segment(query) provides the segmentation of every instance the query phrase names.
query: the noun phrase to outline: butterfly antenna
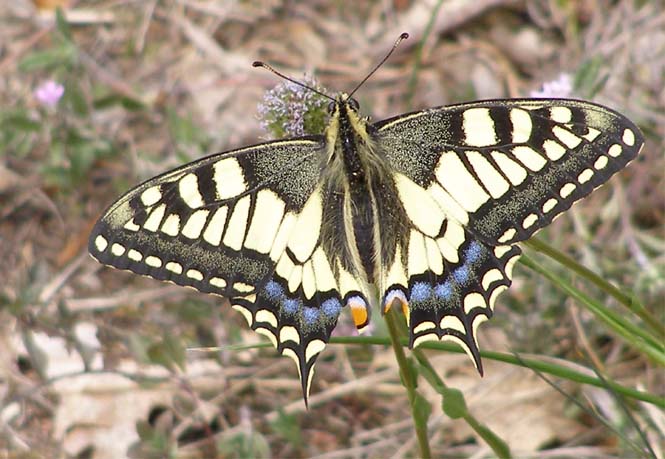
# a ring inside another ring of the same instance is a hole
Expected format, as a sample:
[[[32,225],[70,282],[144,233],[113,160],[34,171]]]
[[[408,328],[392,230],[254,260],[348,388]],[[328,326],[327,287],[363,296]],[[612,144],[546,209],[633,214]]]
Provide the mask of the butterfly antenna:
[[[391,49],[386,55],[373,69],[351,92],[347,97],[349,100],[357,90],[378,70],[392,54],[402,41],[409,37],[409,33],[403,32],[398,38]]]
[[[279,77],[311,91],[324,97],[334,102],[336,100],[328,95],[318,90],[299,81],[289,77],[278,71],[268,64],[261,61],[254,61],[252,64],[253,67],[261,67],[273,73]]]

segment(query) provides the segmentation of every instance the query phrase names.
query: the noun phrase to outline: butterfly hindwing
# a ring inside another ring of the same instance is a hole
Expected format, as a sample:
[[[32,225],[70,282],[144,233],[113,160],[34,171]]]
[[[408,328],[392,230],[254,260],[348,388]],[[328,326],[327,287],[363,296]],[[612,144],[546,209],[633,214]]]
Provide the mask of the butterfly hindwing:
[[[476,338],[476,330],[481,323],[492,317],[494,306],[497,296],[511,285],[512,269],[521,252],[517,246],[500,246],[492,248],[467,234],[468,237],[460,248],[460,255],[457,263],[452,263],[444,258],[442,271],[429,262],[425,272],[409,276],[408,285],[410,346],[414,347],[428,340],[451,340],[458,343],[470,356],[478,370],[482,373],[482,366]],[[425,248],[429,260],[438,257],[435,253],[438,246],[426,243]]]
[[[300,213],[294,220],[285,248],[276,260],[276,265],[273,272],[251,297],[233,299],[233,307],[243,313],[252,329],[268,337],[282,354],[292,358],[298,367],[304,397],[306,403],[317,356],[326,346],[343,307],[348,305],[354,317],[361,317],[356,322],[360,329],[367,324],[368,302],[362,288],[354,278],[340,266],[335,254],[324,248],[321,243],[324,196],[320,189],[315,189]]]
[[[587,102],[572,100],[523,99],[513,100],[486,101],[429,109],[379,122],[375,126],[387,159],[393,168],[430,192],[437,200],[448,215],[466,226],[473,235],[490,245],[512,244],[526,239],[622,168],[638,154],[644,139],[632,122],[612,110]]]
[[[476,330],[479,324],[491,317],[496,297],[510,286],[513,267],[521,252],[517,246],[502,245],[493,247],[473,236],[460,222],[448,216],[441,204],[425,189],[416,184],[403,174],[395,172],[395,185],[410,225],[406,249],[398,248],[390,268],[382,281],[384,311],[394,305],[396,300],[400,303],[407,318],[410,331],[409,346],[414,347],[428,340],[452,340],[460,344],[473,360],[478,369],[482,370],[476,339]]]

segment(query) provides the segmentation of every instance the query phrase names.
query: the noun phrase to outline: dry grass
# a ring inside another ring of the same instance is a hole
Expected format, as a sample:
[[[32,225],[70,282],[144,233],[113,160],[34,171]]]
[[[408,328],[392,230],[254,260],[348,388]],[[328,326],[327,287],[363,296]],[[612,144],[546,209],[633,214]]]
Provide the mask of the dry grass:
[[[122,457],[130,443],[135,457],[161,457],[152,451],[173,451],[176,457],[316,457],[321,458],[416,457],[417,449],[408,404],[389,348],[330,346],[319,361],[309,410],[305,412],[293,363],[270,350],[228,350],[229,345],[261,342],[240,317],[215,298],[102,267],[87,256],[85,246],[92,223],[109,203],[132,184],[204,154],[256,142],[261,136],[254,110],[264,91],[278,83],[273,75],[250,66],[258,58],[297,78],[307,70],[332,90],[350,90],[381,57],[402,30],[412,36],[363,88],[358,96],[363,109],[377,120],[411,109],[478,98],[523,96],[564,72],[574,74],[590,60],[601,59],[593,82],[603,81],[593,99],[622,111],[643,128],[648,140],[640,159],[540,235],[617,285],[627,287],[662,319],[665,288],[665,154],[665,13],[659,2],[608,1],[578,2],[487,0],[475,2],[445,1],[422,48],[422,58],[411,100],[406,100],[417,53],[436,1],[327,2],[158,0],[106,0],[71,2],[66,14],[78,55],[68,73],[22,67],[32,54],[57,48],[53,9],[36,11],[32,2],[22,0],[0,4],[0,106],[3,112],[22,109],[41,126],[16,138],[7,123],[0,132],[0,254],[0,457]],[[448,385],[463,390],[470,410],[507,442],[517,457],[620,457],[629,454],[618,437],[527,370],[489,361],[481,380],[464,356],[432,353],[432,360]],[[518,268],[512,292],[501,298],[496,318],[481,330],[481,346],[486,349],[517,350],[587,363],[584,354],[624,384],[662,391],[662,370],[634,353],[596,324],[569,299],[527,270]],[[31,93],[44,78],[62,79],[74,75],[88,114],[67,120],[67,126],[111,147],[94,149],[92,159],[74,176],[68,149],[56,157],[53,146],[60,135],[47,127],[62,121],[55,112],[40,111]],[[492,453],[465,424],[443,416],[438,395],[423,384],[419,387],[435,408],[428,424],[435,457],[492,457]],[[624,416],[605,392],[562,382],[565,391],[583,396],[627,433]],[[220,347],[215,352],[187,352],[185,369],[167,364],[180,347]],[[106,96],[110,105],[94,104]]]

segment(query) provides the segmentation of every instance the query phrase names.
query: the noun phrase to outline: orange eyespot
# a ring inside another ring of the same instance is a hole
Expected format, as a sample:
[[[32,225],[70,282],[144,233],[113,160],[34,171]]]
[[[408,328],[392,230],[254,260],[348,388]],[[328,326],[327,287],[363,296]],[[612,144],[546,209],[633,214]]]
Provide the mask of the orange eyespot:
[[[369,322],[369,316],[366,304],[363,302],[350,300],[348,304],[351,310],[353,320],[356,327],[359,331],[367,326]]]

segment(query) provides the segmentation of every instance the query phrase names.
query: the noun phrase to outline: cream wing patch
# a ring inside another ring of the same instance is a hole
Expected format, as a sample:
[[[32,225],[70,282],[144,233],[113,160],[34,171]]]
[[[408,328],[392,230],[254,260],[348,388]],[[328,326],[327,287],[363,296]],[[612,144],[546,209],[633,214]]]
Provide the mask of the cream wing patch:
[[[218,161],[213,165],[214,173],[214,179],[216,186],[216,192],[218,200],[226,200],[237,196],[246,191],[247,186],[241,166],[236,158],[231,157]]]
[[[199,189],[198,178],[194,173],[188,173],[179,180],[178,185],[178,189],[181,199],[192,209],[196,209],[205,205]]]
[[[472,108],[464,111],[462,115],[463,117],[462,124],[465,136],[464,141],[468,146],[483,147],[494,145],[497,143],[494,121],[491,116],[489,108]]]
[[[304,262],[310,258],[319,239],[322,220],[322,199],[320,191],[316,190],[309,198],[300,214],[288,240],[287,246],[295,255],[298,261]]]
[[[492,197],[492,198],[497,199],[504,195],[509,190],[510,185],[498,171],[494,167],[486,157],[477,151],[468,151],[466,155],[476,174],[488,190]]]
[[[395,181],[400,198],[408,216],[417,229],[426,235],[435,238],[438,234],[445,216],[441,208],[431,196],[422,188],[402,174],[395,173]]]
[[[525,110],[517,108],[510,109],[510,119],[513,127],[512,136],[512,142],[518,144],[527,142],[531,136],[533,124],[531,119],[531,115]]]
[[[203,239],[210,244],[214,246],[219,246],[226,224],[228,209],[227,205],[219,208],[215,211],[203,233]]]
[[[505,175],[510,181],[512,185],[518,186],[527,178],[528,174],[526,169],[511,159],[504,153],[497,151],[492,151],[491,156]]]
[[[469,171],[455,151],[449,151],[442,154],[437,166],[435,173],[438,182],[457,203],[466,211],[473,212],[490,199],[490,197]]]
[[[232,213],[229,219],[222,242],[226,246],[234,250],[238,251],[242,248],[242,244],[245,237],[245,233],[248,221],[248,215],[250,204],[250,196],[248,195],[240,199],[233,208]]]
[[[270,190],[265,189],[258,192],[255,205],[255,209],[245,241],[245,247],[255,250],[260,253],[267,254],[270,252],[284,214],[285,204],[275,193]]]

